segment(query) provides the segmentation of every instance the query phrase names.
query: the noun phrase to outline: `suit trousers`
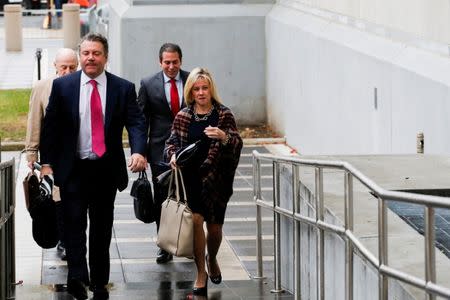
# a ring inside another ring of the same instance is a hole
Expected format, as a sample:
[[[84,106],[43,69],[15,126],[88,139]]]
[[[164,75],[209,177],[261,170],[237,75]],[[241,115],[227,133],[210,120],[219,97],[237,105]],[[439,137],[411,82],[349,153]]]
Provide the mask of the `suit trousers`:
[[[109,251],[111,240],[114,210],[114,204],[117,188],[114,175],[111,169],[111,163],[106,156],[98,160],[76,160],[74,168],[67,181],[61,188],[61,195],[64,213],[66,250],[68,267],[68,280],[77,279],[88,285],[104,286],[108,283],[110,270],[110,258]],[[90,277],[88,271],[86,255],[87,250],[86,241],[86,229],[89,216],[89,263]]]

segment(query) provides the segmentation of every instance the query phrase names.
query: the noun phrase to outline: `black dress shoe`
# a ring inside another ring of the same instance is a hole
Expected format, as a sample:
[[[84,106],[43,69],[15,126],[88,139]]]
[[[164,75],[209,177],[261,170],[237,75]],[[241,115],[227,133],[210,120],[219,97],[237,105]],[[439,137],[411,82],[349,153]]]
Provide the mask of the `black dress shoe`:
[[[109,293],[106,287],[104,286],[102,287],[94,287],[93,290],[93,295],[94,295],[93,299],[96,300],[105,300],[109,299]]]
[[[171,254],[166,251],[162,249],[159,249],[157,255],[156,262],[159,264],[167,263],[168,262],[172,260],[173,260],[173,258],[172,254]]]
[[[83,300],[88,298],[85,284],[81,281],[77,279],[70,279],[67,286],[67,292],[72,295],[75,299],[79,300]]]

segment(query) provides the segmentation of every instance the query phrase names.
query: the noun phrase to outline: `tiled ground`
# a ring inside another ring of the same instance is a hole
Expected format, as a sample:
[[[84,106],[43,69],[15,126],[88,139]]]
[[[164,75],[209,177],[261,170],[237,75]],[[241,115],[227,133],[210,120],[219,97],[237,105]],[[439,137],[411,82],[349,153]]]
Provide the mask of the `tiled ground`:
[[[135,220],[128,189],[117,194],[113,238],[110,249],[111,257],[111,276],[110,280],[114,286],[111,293],[112,299],[125,299],[124,294],[129,293],[128,299],[186,299],[192,287],[192,282],[195,278],[195,266],[193,261],[185,258],[175,258],[174,263],[159,265],[155,263],[157,248],[155,243],[156,235],[156,229],[154,224],[144,224]],[[250,277],[256,276],[256,207],[253,201],[252,159],[251,152],[255,149],[263,153],[269,153],[265,147],[244,147],[239,166],[237,170],[234,185],[235,190],[228,206],[224,228],[224,242],[229,245]],[[263,210],[263,248],[265,281],[243,280],[249,283],[233,280],[232,276],[228,276],[220,286],[210,286],[208,299],[292,299],[291,295],[287,293],[279,295],[271,294],[273,271],[273,216],[270,212]],[[65,299],[65,284],[67,267],[65,262],[61,261],[55,249],[44,250],[43,259],[42,284],[60,289],[62,293],[53,293],[53,299]],[[271,199],[272,174],[271,167],[262,167],[261,172],[265,176],[262,184],[264,197]],[[133,173],[130,178],[136,177]]]
[[[191,290],[192,286],[192,281],[173,280],[168,280],[157,280],[149,282],[140,282],[121,284],[115,284],[110,287],[110,299],[121,300],[225,300],[241,300],[245,299],[252,300],[290,300],[295,299],[289,293],[273,294],[270,291],[273,286],[266,281],[254,280],[225,281],[216,286],[208,285],[208,297],[192,296]],[[65,286],[59,285],[49,287],[44,285],[34,289],[26,289],[22,287],[18,287],[16,291],[16,300],[46,300],[50,299],[57,300],[72,300],[73,298],[65,292]],[[89,293],[90,298],[93,293]]]

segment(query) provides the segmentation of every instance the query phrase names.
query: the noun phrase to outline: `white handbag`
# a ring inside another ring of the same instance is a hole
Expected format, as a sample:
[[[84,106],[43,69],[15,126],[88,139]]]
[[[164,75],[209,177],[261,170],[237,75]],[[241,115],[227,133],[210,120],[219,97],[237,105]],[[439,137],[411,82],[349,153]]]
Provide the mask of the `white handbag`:
[[[178,169],[172,171],[169,186],[168,198],[162,203],[161,208],[160,225],[157,240],[157,244],[159,247],[176,256],[187,257],[193,257],[194,242],[193,235],[194,237],[192,212],[188,205],[185,187],[181,170],[177,168]],[[183,201],[180,197],[180,184],[183,192]],[[174,185],[175,187],[175,194],[174,191]]]

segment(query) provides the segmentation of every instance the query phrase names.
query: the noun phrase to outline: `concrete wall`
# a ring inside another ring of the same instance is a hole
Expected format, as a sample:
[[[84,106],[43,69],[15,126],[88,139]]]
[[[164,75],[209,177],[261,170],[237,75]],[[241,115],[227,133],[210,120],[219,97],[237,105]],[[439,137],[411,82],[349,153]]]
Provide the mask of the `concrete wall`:
[[[266,121],[265,96],[265,35],[264,31],[265,17],[271,8],[271,4],[243,4],[151,5],[131,5],[123,0],[112,0],[109,37],[112,45],[111,50],[110,70],[136,83],[138,88],[141,78],[159,71],[158,51],[162,43],[170,41],[177,43],[183,48],[183,68],[189,71],[198,66],[206,67],[212,72],[224,103],[232,109],[240,123],[255,124]]]
[[[312,7],[317,8],[368,21],[405,32],[411,33],[428,40],[439,41],[448,44],[450,43],[450,1],[446,0],[375,0],[281,0],[280,3],[297,4],[303,4]]]
[[[288,143],[303,154],[353,154],[412,153],[416,152],[416,134],[421,130],[425,135],[425,153],[450,154],[450,140],[447,135],[450,124],[450,63],[447,46],[430,42],[399,31],[391,30],[331,12],[303,5],[298,1],[280,1],[266,17],[267,75],[267,107],[269,123],[277,130],[285,135]],[[349,13],[350,1],[339,10],[331,1],[309,1],[318,8],[327,3],[334,9]],[[382,10],[392,6],[386,4]],[[438,14],[436,24],[441,20]],[[345,1],[334,1],[341,4]],[[360,12],[366,11],[360,7]]]

